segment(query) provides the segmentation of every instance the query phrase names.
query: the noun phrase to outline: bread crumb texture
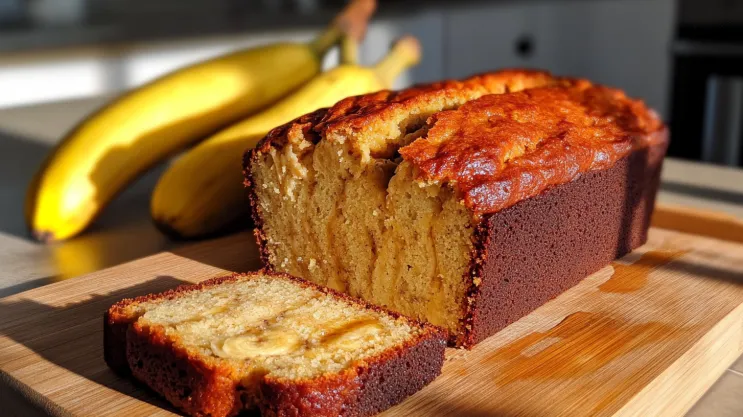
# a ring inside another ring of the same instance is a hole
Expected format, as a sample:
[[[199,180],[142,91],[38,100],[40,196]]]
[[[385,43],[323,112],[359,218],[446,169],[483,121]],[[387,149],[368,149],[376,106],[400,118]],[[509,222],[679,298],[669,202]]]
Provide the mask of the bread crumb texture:
[[[327,294],[311,286],[301,285],[294,281],[270,276],[246,276],[232,281],[194,291],[183,292],[176,297],[134,303],[126,307],[125,315],[134,316],[139,327],[161,327],[168,338],[181,348],[205,362],[221,368],[227,367],[242,379],[248,381],[265,375],[292,380],[307,379],[340,372],[357,363],[414,338],[422,333],[423,329],[402,318],[396,318],[382,311],[373,310],[347,300]]]

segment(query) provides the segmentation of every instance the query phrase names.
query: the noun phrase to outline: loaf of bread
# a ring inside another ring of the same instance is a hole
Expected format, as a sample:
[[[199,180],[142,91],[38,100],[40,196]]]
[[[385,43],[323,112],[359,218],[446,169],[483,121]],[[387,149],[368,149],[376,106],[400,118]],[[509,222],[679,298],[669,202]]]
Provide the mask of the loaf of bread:
[[[463,81],[446,81],[396,92],[386,91],[345,99],[329,109],[321,109],[273,130],[256,148],[245,153],[244,168],[259,245],[266,265],[275,270],[290,273],[449,330],[451,344],[468,347],[495,333],[645,241],[668,137],[666,128],[656,114],[639,101],[628,98],[621,91],[580,80],[553,77],[546,72],[511,70],[477,76]]]
[[[185,286],[160,294],[124,300],[111,307],[105,317],[104,334],[105,358],[110,367],[121,374],[132,375],[163,396],[176,407],[192,416],[233,416],[244,410],[259,409],[263,416],[368,416],[394,405],[432,381],[442,369],[446,339],[444,331],[368,305],[339,293],[285,275],[260,272],[213,279],[197,285]]]

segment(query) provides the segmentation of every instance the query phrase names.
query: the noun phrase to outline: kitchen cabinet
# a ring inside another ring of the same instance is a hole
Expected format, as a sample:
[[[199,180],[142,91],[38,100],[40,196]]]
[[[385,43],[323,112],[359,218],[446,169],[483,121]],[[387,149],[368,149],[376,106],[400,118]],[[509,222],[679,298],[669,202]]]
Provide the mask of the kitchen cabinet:
[[[666,116],[670,50],[674,21],[674,0],[569,0],[565,1],[547,1],[491,3],[447,11],[445,25],[446,77],[460,77],[494,68],[509,67],[528,67],[545,68],[555,73],[588,78],[597,82],[625,89],[629,95],[642,98],[662,114]]]

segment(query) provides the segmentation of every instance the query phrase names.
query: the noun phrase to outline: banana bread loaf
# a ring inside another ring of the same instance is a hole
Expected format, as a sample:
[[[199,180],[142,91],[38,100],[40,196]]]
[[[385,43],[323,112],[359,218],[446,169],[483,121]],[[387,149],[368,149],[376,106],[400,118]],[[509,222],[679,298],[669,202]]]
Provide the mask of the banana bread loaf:
[[[197,285],[185,286],[160,294],[124,300],[111,307],[106,314],[104,326],[104,356],[110,367],[121,374],[132,374],[188,415],[217,417],[237,415],[242,410],[259,409],[263,416],[368,416],[394,405],[432,381],[442,370],[446,340],[444,331],[365,304],[344,295],[286,275],[259,272],[213,279]]]
[[[259,245],[267,265],[448,329],[452,345],[469,346],[493,334],[645,241],[667,141],[667,130],[654,112],[617,90],[574,79],[557,78],[543,72],[510,70],[477,76],[460,82],[448,81],[395,92],[388,91],[345,99],[331,108],[319,110],[273,130],[255,149],[247,152],[243,163]]]

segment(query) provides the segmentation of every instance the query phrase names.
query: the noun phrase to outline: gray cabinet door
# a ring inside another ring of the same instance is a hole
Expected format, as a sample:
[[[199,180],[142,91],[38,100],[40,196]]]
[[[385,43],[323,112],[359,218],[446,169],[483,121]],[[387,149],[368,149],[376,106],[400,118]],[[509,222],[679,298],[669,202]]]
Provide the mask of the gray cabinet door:
[[[533,66],[532,60],[516,52],[516,43],[535,33],[532,20],[536,10],[534,3],[497,2],[493,4],[481,4],[457,9],[453,8],[445,10],[445,25],[444,66],[447,77],[460,78],[476,73],[499,68]]]
[[[674,4],[673,0],[568,0],[564,1],[501,2],[445,12],[445,72],[448,77],[460,77],[475,73],[503,67],[532,67],[548,69],[554,73],[588,78],[597,82],[625,89],[629,95],[642,98],[664,115],[666,108],[669,68],[669,47],[672,35]]]

